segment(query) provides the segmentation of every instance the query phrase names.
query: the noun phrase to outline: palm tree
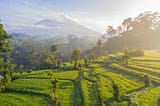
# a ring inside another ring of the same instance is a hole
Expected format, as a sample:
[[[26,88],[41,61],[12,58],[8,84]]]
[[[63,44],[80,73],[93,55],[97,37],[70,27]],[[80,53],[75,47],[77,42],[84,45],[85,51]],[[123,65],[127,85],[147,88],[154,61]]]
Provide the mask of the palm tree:
[[[107,31],[106,31],[110,38],[114,37],[116,33],[116,30],[112,27],[114,26],[108,26],[107,29]]]
[[[102,40],[100,38],[97,43],[97,45],[99,52],[99,57],[101,55],[101,51],[103,46]]]

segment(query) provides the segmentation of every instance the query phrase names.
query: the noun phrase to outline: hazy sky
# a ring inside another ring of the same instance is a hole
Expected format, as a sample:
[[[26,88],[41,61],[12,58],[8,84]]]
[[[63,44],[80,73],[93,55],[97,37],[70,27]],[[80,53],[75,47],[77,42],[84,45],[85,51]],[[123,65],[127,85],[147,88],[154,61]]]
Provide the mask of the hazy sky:
[[[47,18],[52,19],[59,20],[61,16],[66,16],[75,21],[76,21],[81,24],[85,25],[94,30],[100,32],[104,33],[107,26],[110,25],[116,26],[120,24],[123,20],[124,19],[130,17],[134,17],[141,13],[141,12],[148,11],[160,11],[160,0],[0,0],[0,20],[1,18],[3,24],[22,25],[31,25],[36,22]]]

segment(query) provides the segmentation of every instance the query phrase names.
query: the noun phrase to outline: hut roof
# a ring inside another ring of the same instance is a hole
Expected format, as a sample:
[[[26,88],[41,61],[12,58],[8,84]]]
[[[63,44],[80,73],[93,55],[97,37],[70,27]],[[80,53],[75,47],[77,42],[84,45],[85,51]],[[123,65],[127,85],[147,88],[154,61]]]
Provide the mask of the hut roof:
[[[4,79],[4,77],[2,76],[0,76],[0,79]]]

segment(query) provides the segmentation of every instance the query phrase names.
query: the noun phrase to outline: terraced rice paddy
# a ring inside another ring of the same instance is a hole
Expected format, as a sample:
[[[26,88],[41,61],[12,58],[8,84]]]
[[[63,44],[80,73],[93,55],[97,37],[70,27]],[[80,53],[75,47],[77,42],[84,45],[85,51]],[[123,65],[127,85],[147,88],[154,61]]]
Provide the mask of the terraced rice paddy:
[[[96,106],[94,105],[101,106],[114,106],[118,105],[125,106],[135,105],[140,106],[158,106],[160,103],[160,71],[160,51],[146,51],[144,57],[133,57],[129,62],[128,66],[123,65],[118,61],[112,62],[110,65],[108,62],[108,55],[101,59],[91,64],[91,67],[89,68],[79,70],[44,70],[34,71],[31,73],[15,74],[15,80],[12,81],[12,83],[7,85],[5,91],[0,93],[0,106],[29,106],[27,105],[34,106],[54,106],[53,99],[54,99],[54,95],[52,91],[52,85],[48,76],[48,72],[53,71],[53,77],[58,80],[57,87],[57,93],[56,91],[57,98],[61,106]],[[120,97],[121,97],[121,101],[115,101],[114,96],[114,92],[113,85],[114,83],[118,85]],[[144,75],[148,74],[151,79],[152,83],[152,87],[148,88],[144,87]],[[119,53],[111,56],[119,59]]]

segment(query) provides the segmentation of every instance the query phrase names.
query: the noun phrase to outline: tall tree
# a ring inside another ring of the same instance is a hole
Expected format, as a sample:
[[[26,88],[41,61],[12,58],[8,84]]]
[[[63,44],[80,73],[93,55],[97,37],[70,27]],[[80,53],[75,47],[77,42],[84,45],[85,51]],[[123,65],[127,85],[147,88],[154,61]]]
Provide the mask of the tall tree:
[[[99,57],[101,55],[101,51],[103,46],[103,43],[101,39],[99,39],[97,43],[98,50],[99,52]]]
[[[7,83],[11,82],[11,71],[10,71],[8,66],[11,66],[5,61],[6,59],[5,60],[3,56],[2,58],[2,54],[6,54],[5,53],[10,51],[11,49],[10,45],[7,40],[7,39],[11,38],[10,37],[3,28],[3,26],[4,25],[0,24],[0,76],[1,74],[4,78],[5,77],[6,84]],[[0,90],[2,87],[2,82],[0,82]]]
[[[55,62],[55,56],[53,54],[49,53],[47,55],[46,53],[45,60],[46,61],[44,61],[47,68],[54,68]]]
[[[112,27],[114,26],[108,26],[106,31],[110,38],[114,37],[116,33],[116,30]]]
[[[72,34],[69,34],[67,37],[67,38],[69,42],[69,51],[72,52],[72,50],[73,50],[78,47],[79,47],[79,39],[76,35]]]
[[[11,36],[9,36],[3,28],[3,26],[4,25],[0,24],[0,54],[5,53],[11,50],[10,44],[8,43],[7,39],[11,38]]]
[[[78,61],[80,58],[80,53],[78,49],[75,49],[72,54],[72,58],[75,62],[74,67],[75,65],[75,69],[78,65]]]
[[[58,68],[58,64],[57,66],[58,62],[57,64],[58,60],[56,56],[57,52],[56,54],[57,50],[57,46],[56,45],[52,45],[50,49],[51,52],[53,52],[53,56],[55,57],[54,62],[54,68]]]
[[[52,45],[50,49],[51,52],[56,53],[57,51],[57,46],[56,45]]]

